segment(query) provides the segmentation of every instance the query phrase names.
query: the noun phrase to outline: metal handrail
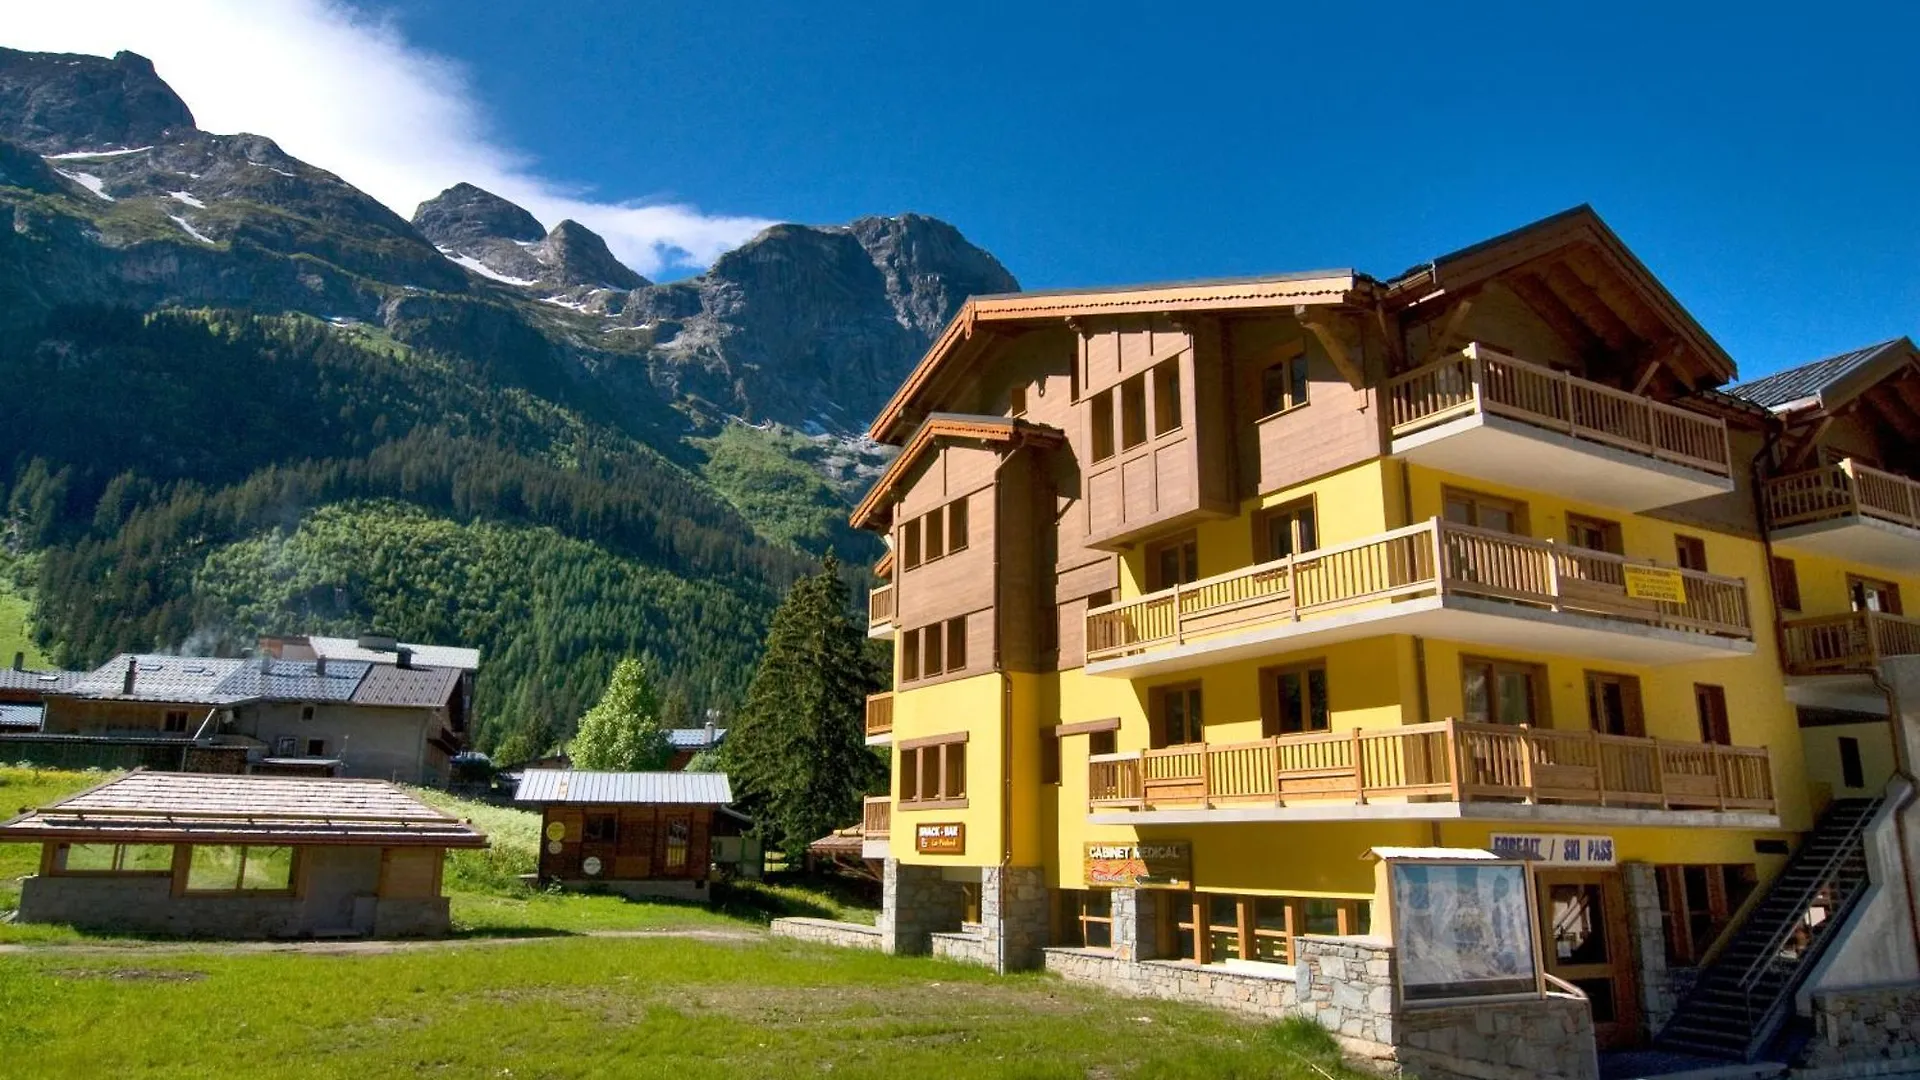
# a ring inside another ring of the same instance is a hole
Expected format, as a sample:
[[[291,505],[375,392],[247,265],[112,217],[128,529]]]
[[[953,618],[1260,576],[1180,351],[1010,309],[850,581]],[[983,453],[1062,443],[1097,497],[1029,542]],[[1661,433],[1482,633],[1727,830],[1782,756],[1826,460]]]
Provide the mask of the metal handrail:
[[[1819,876],[1802,890],[1792,909],[1796,914],[1780,926],[1770,937],[1766,945],[1744,971],[1737,985],[1742,994],[1747,1015],[1751,1021],[1754,1013],[1752,1002],[1754,990],[1764,972],[1775,963],[1780,948],[1798,925],[1809,905],[1822,888],[1832,884],[1836,877],[1839,865],[1864,849],[1863,835],[1874,814],[1868,813],[1862,815],[1844,834],[1839,845],[1822,865]]]

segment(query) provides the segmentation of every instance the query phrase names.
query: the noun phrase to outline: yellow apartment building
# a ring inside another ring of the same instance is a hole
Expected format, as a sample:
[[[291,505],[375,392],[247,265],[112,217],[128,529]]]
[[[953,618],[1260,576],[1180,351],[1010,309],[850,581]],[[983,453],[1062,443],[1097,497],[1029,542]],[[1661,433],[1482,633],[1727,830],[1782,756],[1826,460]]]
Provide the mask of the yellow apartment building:
[[[966,304],[871,427],[903,450],[852,517],[888,539],[869,621],[894,647],[894,688],[869,702],[868,741],[892,750],[892,790],[867,805],[867,854],[885,862],[884,948],[964,958],[1005,970],[1042,967],[1168,996],[1219,996],[1222,985],[1283,1010],[1305,1001],[1306,943],[1378,941],[1375,850],[1449,849],[1528,859],[1545,971],[1582,1000],[1601,1050],[1655,1042],[1725,1057],[1756,1057],[1784,1025],[1819,1023],[1834,988],[1920,981],[1903,822],[1912,787],[1893,670],[1920,642],[1900,603],[1920,582],[1920,354],[1903,338],[1740,386],[1733,361],[1593,212],[1583,206],[1382,279],[1348,269],[1166,285],[977,297]]]

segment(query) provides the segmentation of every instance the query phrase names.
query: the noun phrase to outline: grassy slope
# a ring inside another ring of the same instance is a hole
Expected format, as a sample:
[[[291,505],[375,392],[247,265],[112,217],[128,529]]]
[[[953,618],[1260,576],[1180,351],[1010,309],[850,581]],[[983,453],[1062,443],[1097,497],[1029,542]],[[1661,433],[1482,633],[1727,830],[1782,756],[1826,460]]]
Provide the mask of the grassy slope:
[[[15,652],[25,652],[28,667],[47,666],[47,659],[34,644],[29,631],[28,618],[31,604],[29,598],[18,593],[4,579],[0,579],[0,665],[11,664]]]

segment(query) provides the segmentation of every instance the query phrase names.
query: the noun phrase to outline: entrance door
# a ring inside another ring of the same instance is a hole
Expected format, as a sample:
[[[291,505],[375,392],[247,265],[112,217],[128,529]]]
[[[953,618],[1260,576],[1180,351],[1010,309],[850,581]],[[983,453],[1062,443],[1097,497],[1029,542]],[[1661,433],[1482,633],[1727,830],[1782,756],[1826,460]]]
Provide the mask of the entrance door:
[[[1640,1043],[1637,991],[1620,879],[1617,871],[1543,871],[1537,874],[1546,970],[1579,988],[1589,998],[1598,1046],[1603,1050],[1627,1048]]]

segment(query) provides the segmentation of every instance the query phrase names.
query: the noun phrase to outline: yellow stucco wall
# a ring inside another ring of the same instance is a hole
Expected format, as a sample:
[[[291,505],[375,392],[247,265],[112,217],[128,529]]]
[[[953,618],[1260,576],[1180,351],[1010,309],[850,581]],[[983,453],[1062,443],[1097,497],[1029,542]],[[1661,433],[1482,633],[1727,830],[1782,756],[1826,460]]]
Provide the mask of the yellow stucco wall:
[[[999,674],[988,674],[897,692],[894,702],[892,824],[889,840],[892,854],[904,862],[960,866],[997,866],[1002,860],[1003,757],[1005,746],[1002,717],[1004,678]],[[900,746],[916,739],[961,731],[967,732],[967,806],[916,810],[899,802]],[[914,850],[916,824],[958,822],[965,826],[965,851],[959,855],[921,855]]]

